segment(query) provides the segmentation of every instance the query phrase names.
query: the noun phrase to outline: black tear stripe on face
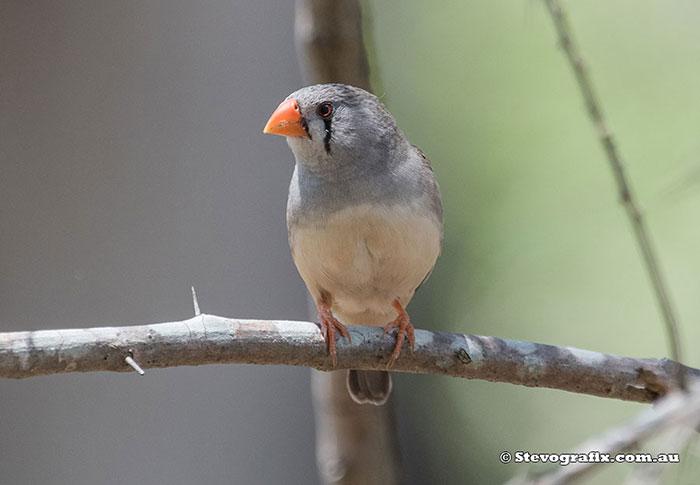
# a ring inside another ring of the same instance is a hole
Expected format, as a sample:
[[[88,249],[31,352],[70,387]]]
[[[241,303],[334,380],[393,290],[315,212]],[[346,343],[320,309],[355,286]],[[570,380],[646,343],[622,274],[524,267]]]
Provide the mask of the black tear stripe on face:
[[[331,132],[331,119],[323,119],[324,123],[325,130],[324,141],[324,146],[325,150],[329,155],[331,150],[330,146]]]
[[[303,116],[300,105],[297,109],[298,109],[301,119],[301,125],[302,127],[306,132],[309,139],[310,140],[312,139],[312,135],[308,129],[308,124],[306,118]]]
[[[310,131],[308,129],[308,124],[305,118],[302,117],[301,122],[302,127],[306,132],[309,139],[310,140],[312,140],[312,136]]]

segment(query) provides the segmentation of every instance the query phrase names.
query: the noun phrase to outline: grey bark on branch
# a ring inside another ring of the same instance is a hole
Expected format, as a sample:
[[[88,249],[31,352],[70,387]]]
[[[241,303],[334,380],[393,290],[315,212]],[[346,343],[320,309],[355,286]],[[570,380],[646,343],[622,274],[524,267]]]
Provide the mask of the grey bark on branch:
[[[0,378],[19,378],[71,372],[106,371],[124,372],[134,370],[125,360],[128,356],[143,369],[201,365],[242,363],[304,366],[326,371],[354,368],[372,370],[385,369],[394,344],[392,337],[383,335],[381,328],[349,325],[352,344],[340,339],[337,346],[338,366],[333,368],[317,323],[297,321],[246,320],[202,314],[185,321],[133,326],[0,333]],[[638,402],[650,402],[674,389],[674,376],[679,364],[667,359],[636,359],[571,348],[480,336],[415,330],[415,352],[404,351],[391,370],[398,372],[431,374],[508,383],[531,387],[543,387]],[[700,379],[700,369],[685,367],[688,376]]]

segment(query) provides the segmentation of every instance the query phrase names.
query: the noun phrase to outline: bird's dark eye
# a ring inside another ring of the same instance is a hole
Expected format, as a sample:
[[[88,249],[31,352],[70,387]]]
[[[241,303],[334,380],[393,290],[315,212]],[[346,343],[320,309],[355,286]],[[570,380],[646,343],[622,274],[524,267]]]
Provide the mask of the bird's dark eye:
[[[317,111],[318,115],[321,117],[325,118],[329,117],[332,113],[333,109],[333,107],[331,103],[323,103],[318,106]]]

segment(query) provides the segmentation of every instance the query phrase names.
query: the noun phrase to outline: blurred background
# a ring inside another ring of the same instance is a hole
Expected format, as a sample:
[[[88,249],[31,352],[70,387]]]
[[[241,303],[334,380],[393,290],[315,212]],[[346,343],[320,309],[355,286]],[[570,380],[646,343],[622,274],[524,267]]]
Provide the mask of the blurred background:
[[[284,214],[293,157],[282,139],[261,135],[262,126],[279,102],[302,84],[293,44],[293,1],[85,1],[41,2],[6,0],[0,4],[0,331],[138,324],[184,319],[192,315],[189,285],[196,286],[203,312],[243,318],[308,319],[306,293],[288,252]],[[446,210],[445,246],[436,270],[411,304],[412,319],[419,328],[487,335],[576,347],[634,357],[665,357],[668,346],[652,292],[606,161],[541,2],[449,2],[437,8],[423,1],[391,1],[363,3],[374,87],[411,140],[429,155],[440,181]],[[308,369],[249,365],[149,370],[146,375],[94,373],[0,381],[0,471],[2,483],[169,483],[317,483]],[[563,3],[653,234],[681,321],[686,363],[698,368],[700,333],[700,96],[700,5],[689,0],[660,3],[599,1]],[[499,463],[499,451],[566,452],[586,438],[633,416],[646,406],[561,392],[430,376],[397,375],[397,412],[407,483],[499,483],[527,468]],[[698,458],[690,453],[668,479],[680,484],[699,473]],[[630,468],[618,464],[596,475],[595,483],[618,483]]]

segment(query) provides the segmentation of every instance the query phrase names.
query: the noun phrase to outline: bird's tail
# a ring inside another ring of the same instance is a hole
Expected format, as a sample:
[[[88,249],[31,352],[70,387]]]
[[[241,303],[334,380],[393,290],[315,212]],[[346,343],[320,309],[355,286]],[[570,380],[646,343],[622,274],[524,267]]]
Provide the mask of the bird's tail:
[[[347,387],[350,395],[355,402],[359,404],[363,404],[367,403],[375,405],[382,405],[388,400],[392,387],[392,381],[389,372],[385,371],[349,370],[347,376]]]
[[[346,386],[351,397],[357,404],[372,404],[378,406],[386,403],[390,395],[392,388],[392,380],[388,371],[378,371],[358,370],[352,369],[347,372]],[[335,315],[342,323],[361,323],[363,325],[383,326],[392,319],[392,309],[388,308],[389,314],[379,314],[368,312],[357,314],[347,314],[336,313]]]

